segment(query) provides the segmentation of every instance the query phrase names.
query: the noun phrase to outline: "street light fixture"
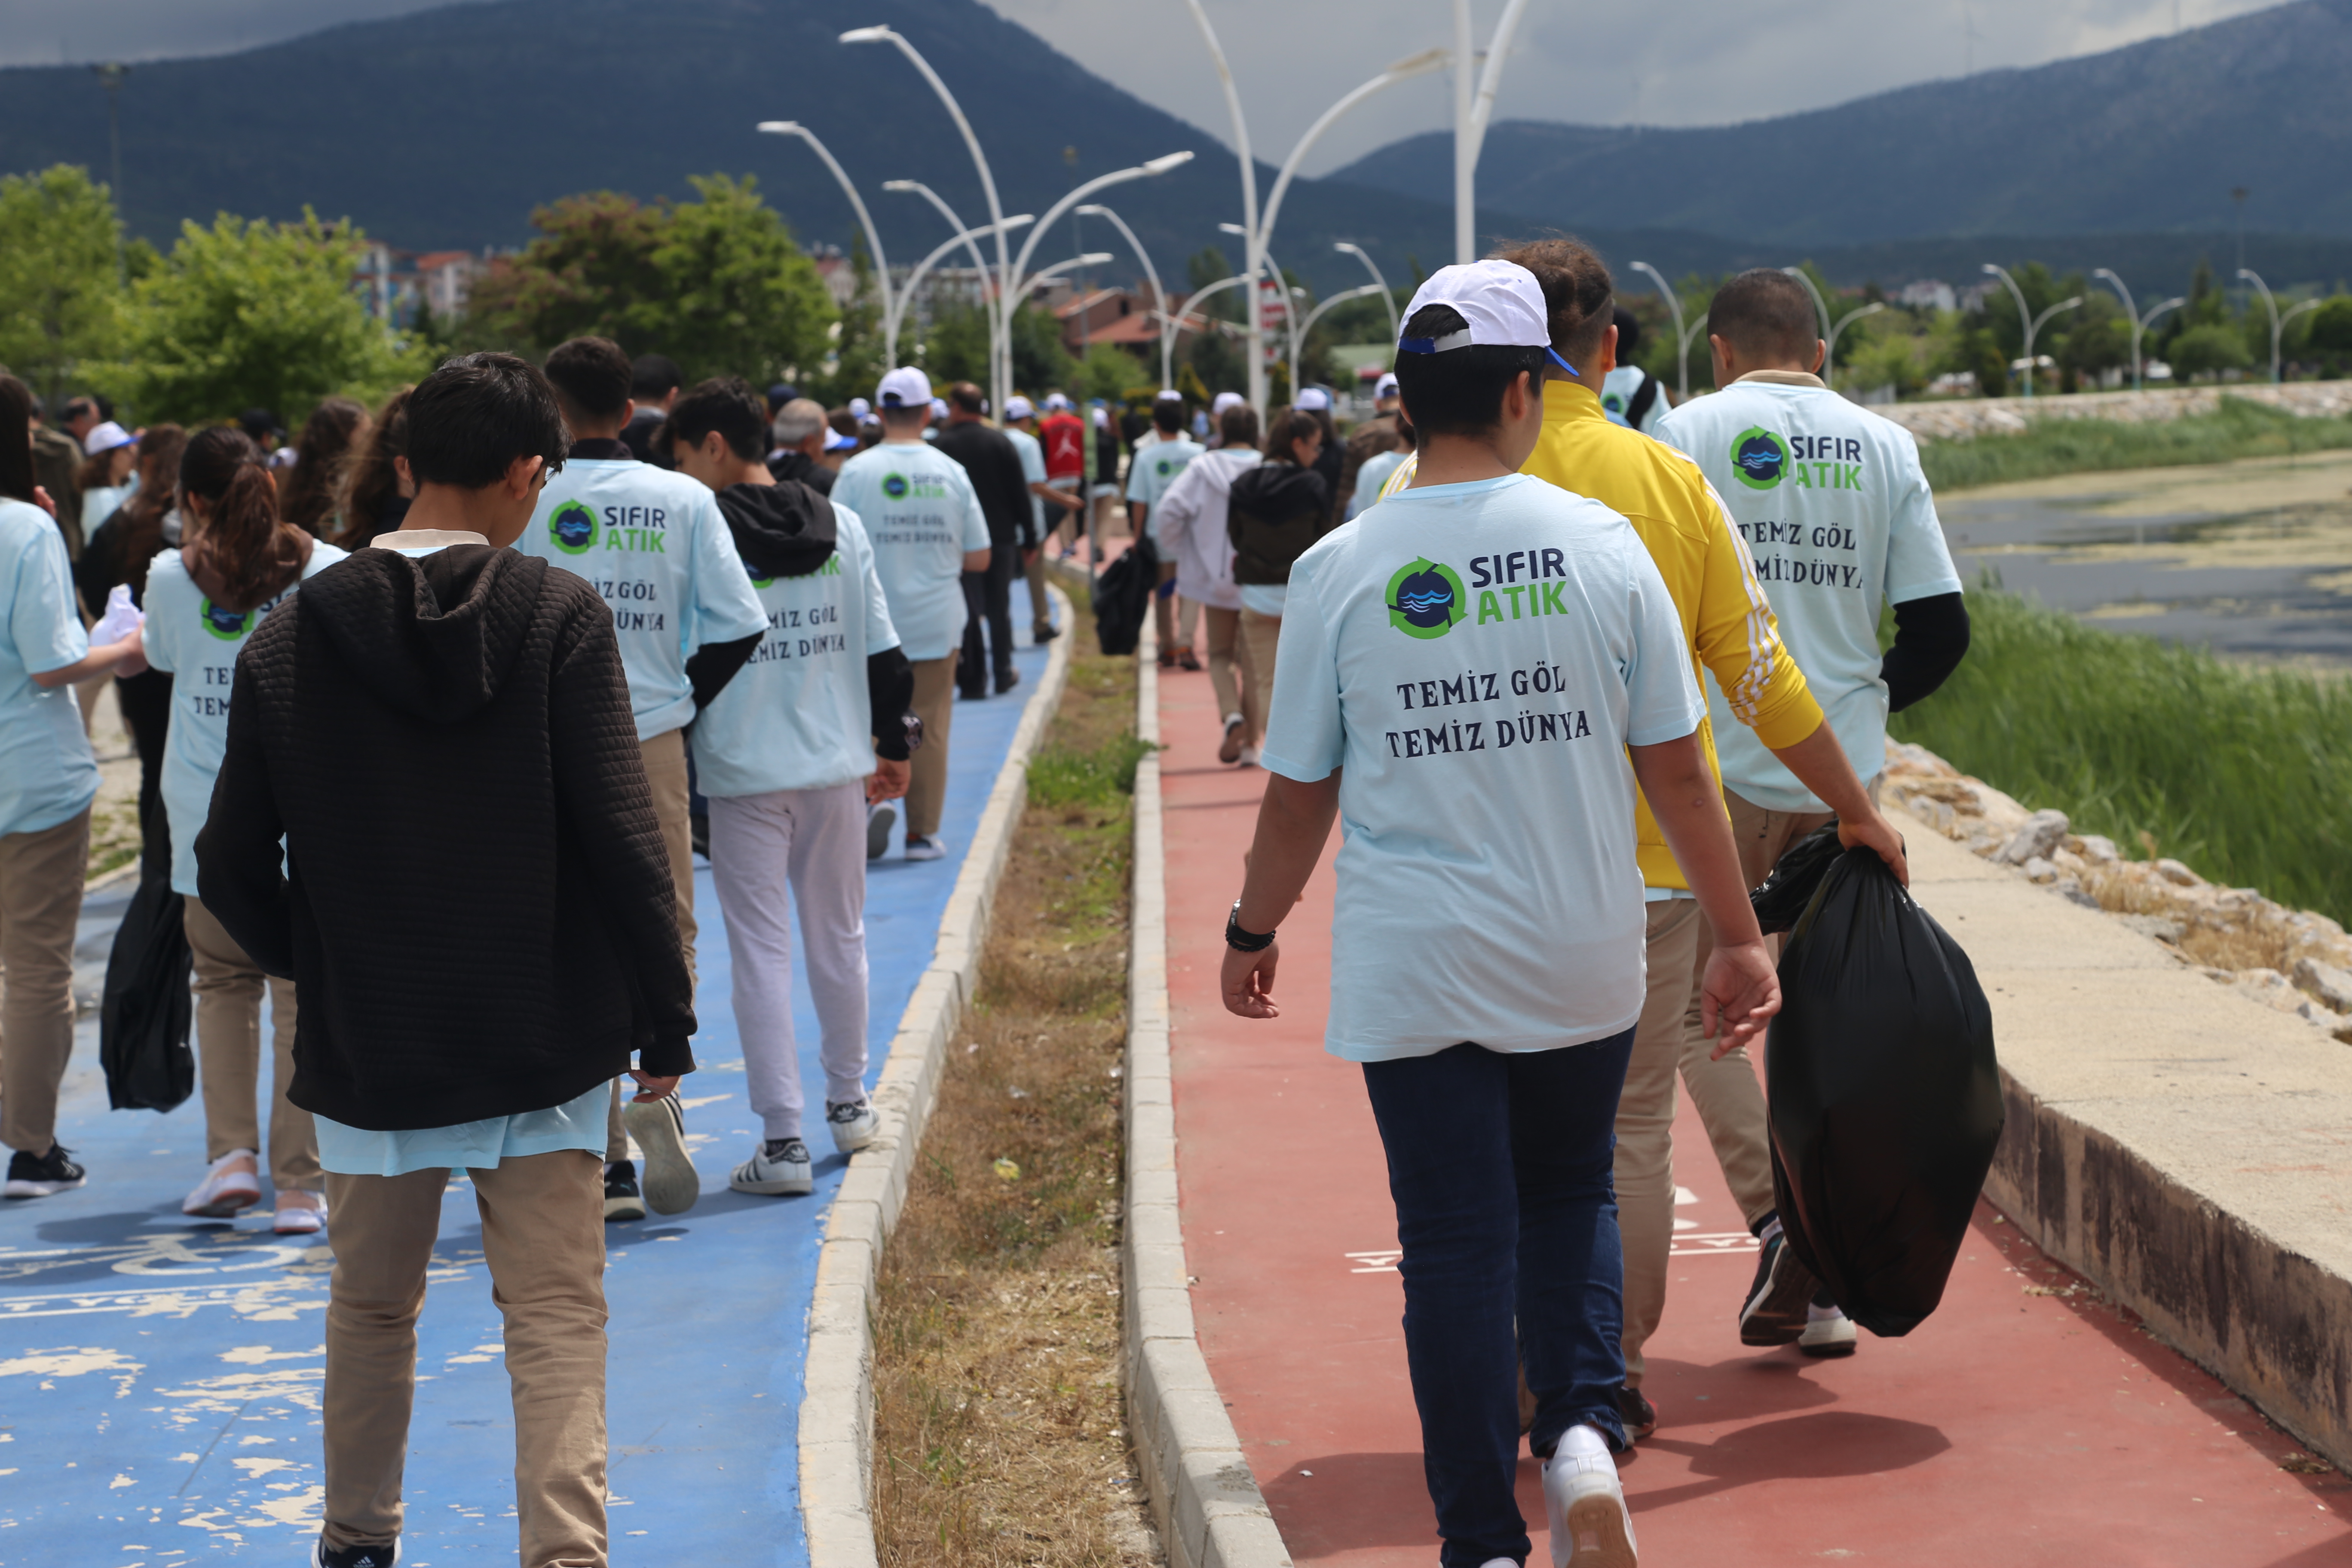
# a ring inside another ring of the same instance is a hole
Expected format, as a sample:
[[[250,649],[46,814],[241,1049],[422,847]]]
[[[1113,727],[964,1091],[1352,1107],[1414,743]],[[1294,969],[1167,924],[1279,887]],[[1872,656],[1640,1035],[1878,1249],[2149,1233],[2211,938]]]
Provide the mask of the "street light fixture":
[[[1007,328],[1003,314],[990,296],[988,266],[974,237],[985,229],[972,229],[967,236],[967,248],[982,283],[982,310],[988,333],[990,378],[992,386],[994,367],[1003,346],[1003,336]],[[885,181],[882,189],[896,194],[921,195],[947,221],[951,234],[967,232],[967,225],[948,203],[923,182],[909,180]]]
[[[2024,377],[2024,396],[2030,400],[2034,395],[2035,360],[2033,345],[2042,327],[2057,313],[2081,306],[2084,301],[2079,296],[2053,304],[2036,316],[2032,312],[2021,289],[2009,271],[1995,264],[1986,263],[1981,269],[1985,274],[1998,277],[2009,289],[2018,308],[2024,331],[2022,363]]]
[[[1159,332],[1160,342],[1161,389],[1172,387],[1172,353],[1178,328],[1166,312],[1167,298],[1155,267],[1147,250],[1122,218],[1108,205],[1090,204],[1076,208],[1076,215],[1102,218],[1111,224],[1129,244],[1141,264],[1151,287],[1160,323]]]
[[[1476,166],[1497,94],[1502,69],[1514,35],[1527,8],[1527,0],[1507,0],[1486,48],[1485,67],[1472,88],[1473,33],[1469,0],[1454,0],[1454,18],[1455,204],[1455,245],[1457,264],[1468,264],[1475,259],[1475,189]]]
[[[1006,226],[992,174],[974,132],[956,99],[926,59],[907,38],[887,25],[848,30],[838,37],[844,44],[887,43],[895,46],[931,87],[961,134],[980,179],[996,241],[998,283],[996,346],[992,352],[992,406],[1001,408],[1009,392],[1003,384],[1010,373],[1006,355],[1000,350],[1010,325],[1004,314],[1003,298],[1012,276],[1007,260]]]
[[[120,92],[123,79],[133,68],[119,61],[91,65],[91,69],[101,80],[108,97],[111,180],[110,195],[118,216],[117,232],[118,268],[119,279],[127,282],[127,252],[123,228],[120,220],[124,209],[123,203],[120,128]]]
[[[1187,150],[1154,157],[1143,163],[1105,174],[1085,182],[1057,200],[1042,217],[1013,259],[1007,275],[1011,284],[1002,296],[1006,329],[1006,350],[999,368],[1008,397],[1010,394],[1010,324],[1028,289],[1023,281],[1034,249],[1061,216],[1095,194],[1114,185],[1165,174],[1192,161],[1194,154]],[[1115,258],[1108,253],[1090,253],[1105,262]]]
[[[2318,300],[2306,300],[2292,307],[2284,314],[2279,311],[2273,296],[2263,279],[2254,271],[2241,267],[2236,273],[2239,279],[2252,282],[2261,293],[2271,319],[2271,381],[2274,385],[2282,380],[2282,351],[2284,327],[2297,315],[2317,309],[2323,301]]]
[[[1337,252],[1354,255],[1362,263],[1381,290],[1391,323],[1389,340],[1392,349],[1401,333],[1401,325],[1392,292],[1386,284],[1381,270],[1362,247],[1351,242],[1337,242],[1334,248]]]
[[[822,141],[807,128],[793,121],[769,121],[757,123],[759,132],[793,136],[802,140],[816,153],[845,194],[865,233],[873,256],[882,310],[886,369],[896,366],[896,328],[899,313],[895,305],[888,267],[877,227],[856,188]]]
[[[1299,354],[1300,334],[1297,312],[1292,302],[1293,287],[1287,284],[1286,276],[1261,238],[1257,247],[1260,259],[1272,273],[1284,310],[1285,318],[1290,395],[1295,400],[1297,391],[1297,363]],[[1221,232],[1241,234],[1244,232],[1238,225],[1220,224]],[[1256,302],[1254,296],[1251,304],[1254,311]]]
[[[913,309],[919,298],[921,283],[938,263],[959,246],[970,246],[980,237],[1000,228],[1008,230],[1031,224],[1034,220],[1028,215],[1016,215],[1004,220],[1002,225],[982,225],[954,235],[936,247],[911,269],[907,279],[898,289],[895,303],[897,313],[888,323],[888,338],[895,343],[898,328],[903,325],[908,312]]]
[[[1689,395],[1687,382],[1687,353],[1693,338],[1702,330],[1708,314],[1705,311],[1685,330],[1678,294],[1659,269],[1645,261],[1635,261],[1631,264],[1633,269],[1643,273],[1653,280],[1668,303],[1677,344],[1677,402],[1687,402]]]
[[[1886,307],[1881,302],[1874,302],[1858,308],[1832,322],[1825,299],[1809,275],[1800,267],[1784,267],[1781,271],[1802,284],[1815,304],[1818,321],[1822,331],[1824,352],[1822,368],[1824,384],[1833,384],[1835,371],[1834,355],[1837,342],[1844,329],[1856,321],[1883,311]]]

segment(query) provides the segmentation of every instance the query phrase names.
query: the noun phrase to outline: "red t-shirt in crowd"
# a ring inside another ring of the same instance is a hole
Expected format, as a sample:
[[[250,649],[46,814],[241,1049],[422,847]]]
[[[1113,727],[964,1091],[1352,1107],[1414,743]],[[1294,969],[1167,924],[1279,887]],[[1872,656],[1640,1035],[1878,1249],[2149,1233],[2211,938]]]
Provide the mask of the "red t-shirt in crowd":
[[[1083,479],[1085,465],[1085,425],[1073,414],[1057,410],[1040,421],[1039,431],[1049,481],[1066,479]]]

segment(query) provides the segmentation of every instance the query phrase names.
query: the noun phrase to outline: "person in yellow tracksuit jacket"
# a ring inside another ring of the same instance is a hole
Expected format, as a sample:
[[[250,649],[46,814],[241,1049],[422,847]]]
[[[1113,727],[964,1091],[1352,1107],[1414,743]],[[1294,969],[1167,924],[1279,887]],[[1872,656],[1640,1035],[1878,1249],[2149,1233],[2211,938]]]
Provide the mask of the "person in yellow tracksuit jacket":
[[[1601,260],[1578,241],[1554,238],[1503,253],[1535,274],[1545,294],[1556,353],[1578,372],[1573,381],[1555,367],[1545,385],[1545,433],[1522,471],[1597,500],[1628,519],[1658,567],[1679,614],[1695,668],[1712,676],[1734,714],[1838,816],[1843,842],[1874,847],[1907,880],[1899,838],[1851,765],[1781,638],[1747,547],[1698,465],[1671,447],[1606,418],[1596,390],[1614,363],[1613,283]],[[1630,1437],[1655,1430],[1655,1410],[1642,1394],[1643,1346],[1662,1318],[1675,1213],[1671,1133],[1678,1075],[1697,1107],[1735,1201],[1761,1245],[1756,1279],[1741,1300],[1740,1324],[1745,1343],[1810,1342],[1837,1354],[1854,1345],[1853,1329],[1781,1242],[1776,1212],[1765,1100],[1744,1047],[1716,1059],[1701,1033],[1696,984],[1706,957],[1705,922],[1645,800],[1636,799],[1639,859],[1648,894],[1648,985],[1616,1121],[1615,1181],[1624,1255],[1623,1346],[1628,1380],[1619,1404]],[[1410,458],[1381,489],[1383,500],[1413,480]],[[1717,752],[1709,726],[1698,731],[1711,767]]]

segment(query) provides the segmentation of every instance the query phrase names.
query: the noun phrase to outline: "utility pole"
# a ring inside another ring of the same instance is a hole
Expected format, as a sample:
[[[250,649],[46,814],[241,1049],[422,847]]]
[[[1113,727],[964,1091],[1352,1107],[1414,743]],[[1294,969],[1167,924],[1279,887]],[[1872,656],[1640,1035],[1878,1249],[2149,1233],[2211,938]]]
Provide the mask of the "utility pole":
[[[2242,274],[2245,268],[2243,216],[2246,201],[2250,194],[2249,187],[2232,187],[2231,194],[2235,211],[2236,267]]]
[[[120,91],[122,80],[131,68],[127,63],[110,62],[94,65],[90,68],[105,86],[109,105],[110,162],[110,193],[117,215],[118,279],[127,285],[127,248],[121,216],[124,211],[120,129]]]

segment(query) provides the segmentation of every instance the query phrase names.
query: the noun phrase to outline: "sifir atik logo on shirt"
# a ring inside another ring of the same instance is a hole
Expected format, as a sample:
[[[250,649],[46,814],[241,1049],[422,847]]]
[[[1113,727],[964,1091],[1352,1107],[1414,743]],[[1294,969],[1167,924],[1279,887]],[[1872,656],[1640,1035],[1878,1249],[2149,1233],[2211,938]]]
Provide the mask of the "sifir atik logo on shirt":
[[[1468,586],[1454,567],[1423,557],[1402,565],[1391,577],[1384,598],[1391,626],[1409,637],[1424,640],[1444,637],[1467,619],[1474,627],[1570,613],[1566,595],[1570,574],[1563,550],[1552,548],[1523,550],[1474,557],[1470,559]]]
[[[556,507],[549,517],[551,542],[563,553],[578,557],[596,548],[601,535],[605,551],[666,553],[667,515],[662,507],[605,507],[603,518],[584,501],[572,499]]]
[[[1749,490],[1769,491],[1779,488],[1785,479],[1802,489],[1862,490],[1863,443],[1853,438],[1798,436],[1790,439],[1759,426],[1741,431],[1731,442],[1730,461],[1734,477]]]
[[[252,612],[233,612],[215,605],[207,598],[201,602],[200,617],[205,629],[213,637],[226,641],[235,641],[244,637],[251,625]]]

